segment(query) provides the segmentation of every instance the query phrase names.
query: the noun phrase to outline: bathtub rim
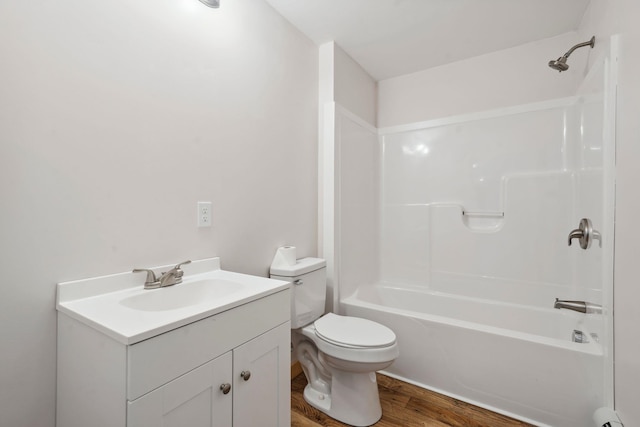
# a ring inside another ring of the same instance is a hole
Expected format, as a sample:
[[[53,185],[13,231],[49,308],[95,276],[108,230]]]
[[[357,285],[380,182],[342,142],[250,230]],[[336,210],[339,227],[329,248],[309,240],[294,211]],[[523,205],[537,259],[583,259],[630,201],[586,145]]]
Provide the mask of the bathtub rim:
[[[441,324],[446,324],[456,327],[474,330],[484,333],[503,336],[510,338],[563,349],[591,355],[604,357],[604,349],[601,343],[592,339],[587,343],[576,343],[569,340],[565,340],[524,332],[462,320],[451,317],[400,309],[393,307],[389,307],[360,298],[360,294],[362,285],[361,284],[353,294],[339,301],[339,313],[343,315],[346,311],[344,305],[354,305],[374,310],[385,311],[393,314],[413,317]],[[466,297],[434,291],[429,292],[435,295],[445,295],[452,298],[476,301],[484,301],[478,298]],[[369,287],[379,287],[420,292],[425,291],[398,286],[392,287],[385,284],[363,285]],[[513,306],[519,306],[531,310],[553,313],[553,308],[548,309],[514,304],[507,304]],[[588,335],[591,331],[587,329],[586,325],[580,329]],[[594,314],[586,314],[582,316],[594,316]],[[576,320],[582,315],[576,314]]]

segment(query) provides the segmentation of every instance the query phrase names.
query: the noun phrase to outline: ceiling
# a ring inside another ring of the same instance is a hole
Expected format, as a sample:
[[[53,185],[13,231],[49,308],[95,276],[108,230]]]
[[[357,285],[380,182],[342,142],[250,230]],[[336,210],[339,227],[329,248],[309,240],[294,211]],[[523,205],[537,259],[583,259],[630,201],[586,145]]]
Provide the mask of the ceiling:
[[[576,30],[590,0],[266,0],[275,9],[317,44],[334,41],[362,66],[377,80],[381,80],[512,47]]]

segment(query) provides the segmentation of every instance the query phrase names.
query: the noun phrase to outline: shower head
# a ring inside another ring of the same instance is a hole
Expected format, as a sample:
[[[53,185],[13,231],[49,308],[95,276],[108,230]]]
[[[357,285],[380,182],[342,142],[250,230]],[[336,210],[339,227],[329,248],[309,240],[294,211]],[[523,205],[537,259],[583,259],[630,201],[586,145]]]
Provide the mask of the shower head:
[[[561,57],[556,60],[552,60],[547,63],[549,67],[560,72],[565,71],[569,69],[569,65],[567,64],[567,60],[570,55],[577,49],[581,47],[589,46],[593,49],[595,42],[595,37],[592,37],[589,41],[578,44],[574,46]]]
[[[569,68],[569,65],[565,62],[567,61],[567,57],[563,56],[555,60],[550,60],[548,64],[551,68],[560,72],[565,71]]]

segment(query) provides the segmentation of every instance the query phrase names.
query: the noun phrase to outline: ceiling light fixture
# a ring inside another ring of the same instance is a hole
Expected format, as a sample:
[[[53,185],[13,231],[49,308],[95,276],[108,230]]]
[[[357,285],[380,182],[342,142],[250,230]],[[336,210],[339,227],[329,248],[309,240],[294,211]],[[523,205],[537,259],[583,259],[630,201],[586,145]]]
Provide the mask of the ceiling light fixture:
[[[220,2],[220,0],[200,0],[202,3],[209,7],[214,8],[219,8]]]

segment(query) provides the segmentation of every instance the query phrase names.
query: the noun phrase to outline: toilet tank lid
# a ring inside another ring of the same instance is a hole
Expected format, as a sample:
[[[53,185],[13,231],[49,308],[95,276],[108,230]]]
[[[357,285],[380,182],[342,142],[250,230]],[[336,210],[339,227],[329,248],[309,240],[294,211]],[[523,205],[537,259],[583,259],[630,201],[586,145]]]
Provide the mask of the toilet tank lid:
[[[308,257],[306,258],[298,259],[294,265],[286,265],[272,266],[269,274],[287,277],[293,277],[308,273],[326,267],[326,262],[324,259]]]

